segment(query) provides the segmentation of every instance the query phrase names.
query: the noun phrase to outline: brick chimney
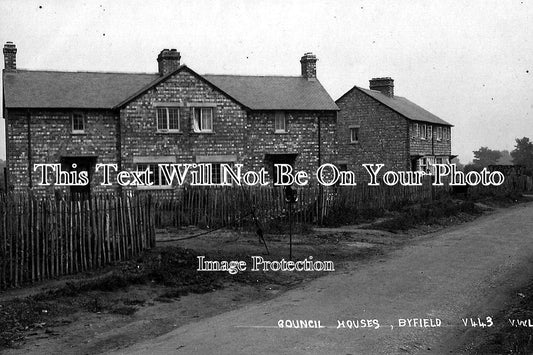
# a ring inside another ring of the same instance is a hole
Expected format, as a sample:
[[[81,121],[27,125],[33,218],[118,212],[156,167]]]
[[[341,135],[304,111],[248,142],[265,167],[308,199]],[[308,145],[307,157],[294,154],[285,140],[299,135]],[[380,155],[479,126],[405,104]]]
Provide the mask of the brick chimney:
[[[180,53],[175,49],[163,49],[158,56],[157,60],[158,64],[159,75],[163,76],[177,69],[180,65],[180,61],[181,57]]]
[[[301,65],[301,76],[309,80],[316,80],[316,63],[318,59],[317,59],[315,55],[310,52],[306,52],[302,57],[300,61]]]
[[[373,78],[369,81],[370,85],[369,86],[371,90],[375,90],[379,91],[385,95],[392,98],[394,95],[394,81],[392,78],[388,77],[384,77],[380,78]]]
[[[5,66],[4,67],[6,71],[16,71],[16,56],[17,50],[16,45],[11,42],[8,41],[4,46],[3,50],[4,56],[4,62]]]

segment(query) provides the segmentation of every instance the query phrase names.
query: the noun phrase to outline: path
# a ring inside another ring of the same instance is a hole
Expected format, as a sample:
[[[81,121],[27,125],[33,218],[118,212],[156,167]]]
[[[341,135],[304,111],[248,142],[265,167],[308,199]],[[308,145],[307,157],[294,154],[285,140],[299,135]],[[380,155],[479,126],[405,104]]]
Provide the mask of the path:
[[[243,308],[184,326],[163,336],[117,351],[124,354],[340,354],[447,353],[468,329],[464,327],[461,318],[495,315],[514,289],[527,283],[533,274],[533,202],[520,206],[498,211],[469,223],[423,238],[419,242],[392,253],[385,258],[354,269],[318,279],[268,302]],[[278,329],[277,324],[279,319],[314,319],[331,328],[317,329]],[[440,318],[443,327],[435,328],[398,328],[399,318]],[[381,327],[377,329],[336,329],[337,320],[377,319]]]

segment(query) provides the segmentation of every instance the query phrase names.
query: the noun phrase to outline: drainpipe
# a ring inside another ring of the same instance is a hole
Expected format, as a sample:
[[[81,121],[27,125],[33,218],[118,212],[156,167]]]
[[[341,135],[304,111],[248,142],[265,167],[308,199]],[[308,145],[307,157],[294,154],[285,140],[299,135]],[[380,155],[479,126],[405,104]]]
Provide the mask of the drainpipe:
[[[321,162],[321,127],[320,116],[317,117],[318,133],[318,165],[320,168]]]
[[[318,146],[318,167],[320,167],[321,163],[321,127],[320,112],[317,116],[317,120]],[[323,192],[323,188],[322,184],[319,184],[319,190],[318,209],[318,213],[319,221],[318,221],[321,226],[322,223],[322,204]]]
[[[433,157],[435,156],[434,149],[434,135],[433,128],[437,128],[436,127],[432,127],[432,134],[431,141],[432,153]]]
[[[27,138],[28,146],[27,144],[28,162],[28,167],[29,189],[31,190],[33,186],[32,181],[32,155],[31,134],[31,117],[30,112],[28,109],[26,113],[27,123]]]

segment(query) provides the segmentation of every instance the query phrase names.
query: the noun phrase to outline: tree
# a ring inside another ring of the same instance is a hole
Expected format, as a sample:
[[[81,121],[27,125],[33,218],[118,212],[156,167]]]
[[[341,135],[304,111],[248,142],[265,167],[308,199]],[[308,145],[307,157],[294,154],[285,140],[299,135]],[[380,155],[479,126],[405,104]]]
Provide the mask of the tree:
[[[496,150],[492,150],[487,147],[481,147],[478,151],[473,151],[474,157],[472,164],[477,167],[486,167],[490,165],[495,165],[498,160],[501,156],[500,152]]]
[[[456,165],[457,170],[461,170],[462,171],[464,167],[464,164],[461,163],[458,157],[456,157],[452,159],[450,163]]]
[[[499,152],[501,153],[501,155],[497,162],[498,165],[513,165],[512,158],[509,151],[507,150],[503,150]]]
[[[522,137],[524,138],[514,140],[516,141],[515,149],[511,153],[513,160],[513,165],[520,165],[524,166],[529,170],[533,170],[533,144],[528,137]]]

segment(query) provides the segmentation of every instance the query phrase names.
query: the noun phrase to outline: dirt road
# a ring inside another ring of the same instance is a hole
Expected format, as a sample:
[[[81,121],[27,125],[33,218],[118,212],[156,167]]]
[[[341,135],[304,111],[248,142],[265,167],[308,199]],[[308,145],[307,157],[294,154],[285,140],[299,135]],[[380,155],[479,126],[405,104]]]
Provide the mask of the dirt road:
[[[165,335],[116,352],[124,354],[303,354],[443,353],[448,353],[460,343],[465,335],[481,328],[465,327],[462,318],[492,318],[492,322],[506,322],[493,316],[516,294],[517,288],[525,284],[533,274],[533,202],[520,206],[499,211],[470,223],[422,238],[416,243],[357,269],[348,267],[345,271],[318,279],[270,301],[236,310],[181,327]],[[324,329],[278,329],[278,320],[296,320],[319,320]],[[338,321],[357,320],[362,319],[377,320],[380,328],[337,329]],[[429,327],[399,327],[400,319],[425,318]],[[441,327],[431,327],[440,321]]]

